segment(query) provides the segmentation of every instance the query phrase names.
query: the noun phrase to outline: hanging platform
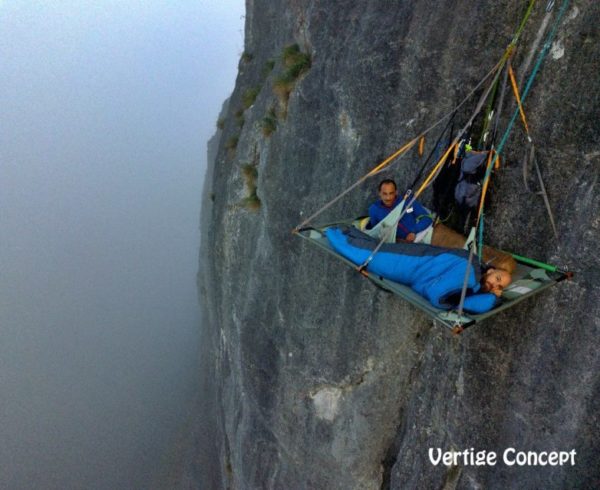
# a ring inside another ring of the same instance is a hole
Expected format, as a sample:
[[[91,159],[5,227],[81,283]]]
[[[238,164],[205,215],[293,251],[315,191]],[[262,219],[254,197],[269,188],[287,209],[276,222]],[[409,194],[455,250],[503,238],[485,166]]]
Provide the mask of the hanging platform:
[[[440,323],[454,332],[457,333],[517,304],[525,299],[535,295],[569,277],[571,273],[559,271],[550,271],[543,268],[530,265],[533,260],[514,255],[513,256],[517,262],[517,268],[513,274],[513,282],[502,292],[502,302],[495,308],[485,313],[479,314],[472,314],[464,312],[461,316],[455,311],[447,311],[433,307],[427,300],[415,292],[409,287],[371,273],[362,274],[380,287],[399,296],[424,312],[435,321]],[[330,245],[324,233],[327,228],[352,225],[359,229],[361,218],[297,229],[297,234],[312,244],[317,246],[333,255],[357,271],[357,266],[335,251]]]

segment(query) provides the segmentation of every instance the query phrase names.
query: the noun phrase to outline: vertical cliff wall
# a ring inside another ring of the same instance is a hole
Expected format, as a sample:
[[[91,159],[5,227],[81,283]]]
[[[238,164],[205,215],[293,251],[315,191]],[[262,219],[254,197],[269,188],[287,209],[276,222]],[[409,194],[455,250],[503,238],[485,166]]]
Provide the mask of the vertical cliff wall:
[[[209,488],[321,488],[325,489],[426,488],[590,488],[599,486],[600,330],[598,239],[600,222],[597,181],[600,162],[599,3],[592,0],[571,1],[549,54],[527,100],[526,108],[561,240],[554,241],[541,196],[525,191],[521,163],[526,141],[519,126],[509,140],[486,219],[488,243],[577,270],[576,278],[522,303],[456,338],[398,298],[376,288],[356,273],[292,235],[291,228],[401,145],[450,110],[499,59],[523,16],[528,2],[513,0],[489,1],[288,1],[247,0],[245,48],[235,89],[221,121],[204,197],[202,246],[199,288],[207,316],[205,351],[205,396],[213,416],[196,437],[199,452],[192,473]],[[434,465],[428,459],[428,448],[503,451],[510,447],[528,451],[577,450],[575,466],[542,467]],[[361,214],[375,197],[376,181],[369,181],[318,218],[321,222]],[[546,14],[547,2],[537,2],[513,60],[516,70],[523,69]],[[420,164],[413,153],[385,174],[408,186]],[[309,59],[284,48],[295,43]],[[475,101],[456,117],[463,124]],[[304,65],[289,74],[292,57]],[[562,4],[555,2],[551,23]]]

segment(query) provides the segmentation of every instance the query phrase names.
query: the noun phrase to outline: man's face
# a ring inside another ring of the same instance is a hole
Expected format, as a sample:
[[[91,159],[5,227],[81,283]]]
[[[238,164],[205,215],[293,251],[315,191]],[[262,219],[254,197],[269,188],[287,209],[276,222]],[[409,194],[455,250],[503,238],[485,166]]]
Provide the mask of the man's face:
[[[494,294],[499,297],[502,293],[503,289],[509,285],[511,281],[511,276],[508,272],[498,269],[494,269],[490,269],[484,274],[482,284],[482,290],[485,292],[490,292]]]
[[[386,207],[391,207],[396,199],[397,195],[397,191],[394,185],[390,183],[386,183],[381,186],[379,191],[379,195],[381,200]]]

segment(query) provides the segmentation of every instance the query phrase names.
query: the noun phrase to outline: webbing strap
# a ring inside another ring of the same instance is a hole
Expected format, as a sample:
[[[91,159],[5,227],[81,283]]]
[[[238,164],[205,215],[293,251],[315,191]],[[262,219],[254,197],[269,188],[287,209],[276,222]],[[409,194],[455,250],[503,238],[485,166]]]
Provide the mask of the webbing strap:
[[[534,55],[537,52],[539,45],[546,30],[552,15],[551,8],[549,11],[547,8],[547,12],[543,19],[539,29],[534,40],[527,56],[524,61],[520,64],[519,69],[520,76],[519,77],[519,86],[523,85],[525,76],[528,70]]]
[[[534,165],[540,186],[543,199],[555,237],[559,238],[554,218],[549,201],[539,166],[536,158],[535,157],[535,148],[532,140],[527,122],[520,97],[513,69],[509,61],[508,68],[512,86],[518,106],[523,124],[531,147],[530,150],[530,160]]]
[[[513,37],[513,40],[511,44],[515,45],[523,31],[528,19],[532,12],[535,2],[535,0],[530,0],[530,2],[525,14],[522,20],[518,29]]]
[[[507,71],[505,73],[500,94],[500,99],[496,108],[496,113],[494,116],[493,103],[496,96],[497,85],[494,89],[487,109],[485,115],[480,138],[478,143],[480,147],[484,147],[487,143],[487,138],[489,134],[489,127],[491,123],[491,118],[495,116],[495,120],[493,126],[492,136],[490,145],[495,144],[495,138],[501,111],[503,106],[504,95],[507,78]],[[531,0],[517,30],[513,36],[513,38],[507,50],[507,58],[511,57],[518,41],[533,10],[535,0]]]
[[[534,165],[540,186],[542,196],[553,231],[555,238],[558,239],[559,237],[557,229],[552,211],[547,193],[535,153],[535,148],[532,142],[530,155]]]
[[[478,211],[478,215],[477,220],[478,221],[483,211],[485,199],[490,179],[485,179],[483,183],[480,200]],[[493,149],[489,151],[486,166],[486,170],[490,167],[492,163],[493,157],[496,153]],[[497,162],[497,159],[494,159],[494,162]]]
[[[438,161],[419,188],[416,193],[416,196],[420,195],[431,182],[436,174],[441,168],[445,163],[451,152],[453,152],[458,145],[458,141],[455,139],[453,143],[450,145],[442,156]]]
[[[539,55],[536,63],[521,95],[521,101],[524,102],[529,92],[539,70],[546,56],[561,20],[569,3],[569,0],[563,0],[559,13]],[[519,114],[519,110],[516,109],[509,123],[497,148],[497,154],[503,153],[502,151],[510,134],[515,121]]]
[[[425,160],[422,165],[410,186],[410,189],[414,188],[417,183],[421,178],[423,172],[427,166],[433,155],[439,147],[441,141],[448,128],[452,125],[449,140],[452,140],[453,124],[456,113],[454,113],[447,123],[443,130],[441,132],[436,142],[433,146],[429,154]]]
[[[504,107],[504,101],[507,83],[508,71],[504,69],[504,75],[502,83],[502,86],[498,103],[496,107],[495,119],[494,123],[492,127],[492,134],[490,142],[490,146],[495,145],[496,138],[498,130],[500,118]]]
[[[397,151],[388,157],[374,168],[367,174],[367,177],[374,175],[378,173],[392,161],[404,153],[413,146],[418,141],[417,137],[406,144]]]
[[[478,244],[478,255],[481,262],[483,259],[483,243],[484,221],[484,214],[482,214],[481,217],[479,229]]]
[[[468,283],[469,276],[472,265],[473,258],[475,249],[474,244],[471,244],[468,260],[466,265],[465,272],[458,309],[459,318],[461,318],[463,313],[464,304]]]
[[[509,60],[508,66],[508,70],[513,90],[518,107],[521,117],[529,142],[532,142],[526,118],[518,88],[514,72],[511,64]]]

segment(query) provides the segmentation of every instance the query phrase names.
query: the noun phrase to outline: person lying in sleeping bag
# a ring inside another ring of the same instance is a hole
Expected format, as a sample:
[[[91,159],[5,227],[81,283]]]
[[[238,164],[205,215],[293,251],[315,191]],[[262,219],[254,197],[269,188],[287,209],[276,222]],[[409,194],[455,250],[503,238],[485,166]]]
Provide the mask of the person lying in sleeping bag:
[[[383,245],[368,264],[367,271],[410,287],[416,292],[428,300],[434,307],[447,310],[458,307],[469,257],[468,251],[457,249],[449,249],[423,244],[389,243]],[[483,271],[476,255],[470,267],[467,285],[467,293],[463,307],[465,311],[472,313],[484,313],[496,306],[503,289],[510,284],[511,276],[507,271],[491,268]],[[377,245],[378,241],[354,228],[342,229],[333,227],[326,230],[325,234],[332,248],[356,265],[362,265]]]

